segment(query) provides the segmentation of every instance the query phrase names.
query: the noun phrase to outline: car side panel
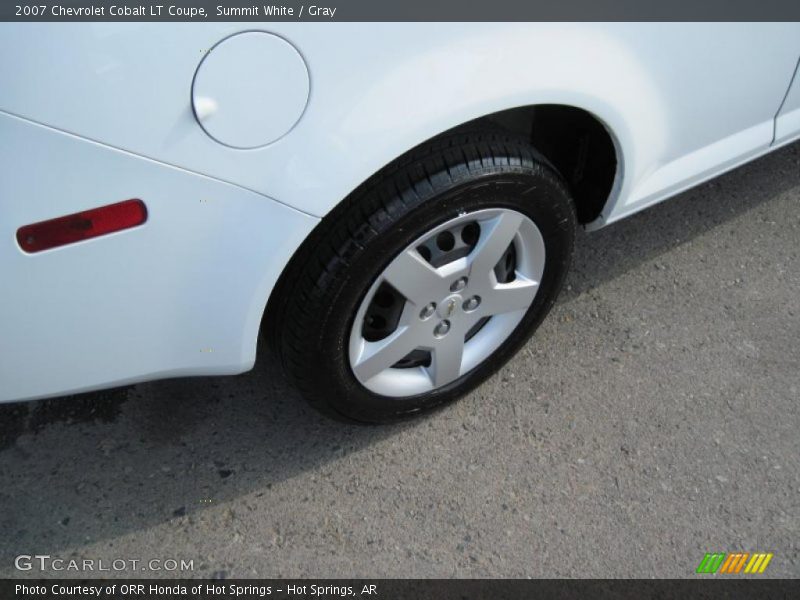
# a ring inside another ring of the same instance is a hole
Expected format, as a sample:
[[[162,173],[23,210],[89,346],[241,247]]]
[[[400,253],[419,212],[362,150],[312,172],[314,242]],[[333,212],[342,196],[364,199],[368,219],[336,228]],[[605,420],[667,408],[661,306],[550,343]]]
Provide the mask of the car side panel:
[[[0,193],[0,256],[4,285],[0,305],[0,401],[38,397],[166,376],[241,372],[253,365],[259,321],[273,285],[298,246],[319,220],[371,173],[418,143],[468,120],[512,107],[546,103],[568,104],[590,111],[606,125],[618,149],[619,171],[612,196],[596,226],[611,222],[771,148],[774,118],[788,87],[800,50],[800,24],[533,24],[529,23],[371,24],[270,23],[261,27],[284,37],[301,51],[309,67],[312,94],[306,112],[291,133],[273,144],[253,150],[236,150],[213,141],[195,122],[190,99],[191,80],[202,57],[218,41],[253,24],[0,23]],[[143,227],[33,255],[23,254],[13,236],[19,226],[136,196],[146,201],[151,217]]]
[[[253,366],[259,324],[269,292],[286,262],[318,220],[253,192],[96,144],[13,117],[0,116],[0,402],[67,393],[161,377],[196,374],[228,374],[241,372]],[[34,254],[23,253],[14,237],[19,226],[131,198],[142,198],[149,211],[147,223],[139,227]]]
[[[426,139],[470,119],[515,106],[553,102],[581,107],[597,115],[611,131],[620,152],[620,179],[599,223],[613,221],[768,148],[772,121],[787,88],[800,50],[800,23],[414,23],[273,23],[257,25],[291,41],[307,60],[312,82],[308,109],[291,134],[272,144],[255,150],[234,150],[212,141],[195,122],[190,105],[190,86],[196,67],[209,48],[231,33],[254,28],[254,23],[158,24],[128,23],[54,24],[0,24],[0,56],[15,56],[0,60],[0,80],[14,83],[0,88],[0,109],[133,152],[247,187],[317,216],[324,215],[362,181],[386,163]]]

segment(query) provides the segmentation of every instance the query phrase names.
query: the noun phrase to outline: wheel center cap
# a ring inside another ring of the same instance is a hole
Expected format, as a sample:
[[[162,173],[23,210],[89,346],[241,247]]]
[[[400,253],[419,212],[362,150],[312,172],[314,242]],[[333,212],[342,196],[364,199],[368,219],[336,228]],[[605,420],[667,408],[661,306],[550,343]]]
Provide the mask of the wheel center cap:
[[[445,319],[450,319],[457,313],[462,302],[461,296],[457,294],[454,294],[443,299],[437,306],[437,313],[440,318]]]

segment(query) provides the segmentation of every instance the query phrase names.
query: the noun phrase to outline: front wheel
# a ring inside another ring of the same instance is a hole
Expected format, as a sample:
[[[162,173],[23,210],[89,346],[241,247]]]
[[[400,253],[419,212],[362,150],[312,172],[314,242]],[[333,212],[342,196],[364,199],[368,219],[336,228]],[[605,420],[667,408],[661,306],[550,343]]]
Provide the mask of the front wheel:
[[[460,397],[496,371],[523,345],[553,305],[573,253],[575,209],[562,179],[523,139],[495,132],[453,134],[421,147],[374,176],[323,221],[291,263],[268,323],[284,370],[313,405],[330,414],[363,422],[385,422],[423,411]]]

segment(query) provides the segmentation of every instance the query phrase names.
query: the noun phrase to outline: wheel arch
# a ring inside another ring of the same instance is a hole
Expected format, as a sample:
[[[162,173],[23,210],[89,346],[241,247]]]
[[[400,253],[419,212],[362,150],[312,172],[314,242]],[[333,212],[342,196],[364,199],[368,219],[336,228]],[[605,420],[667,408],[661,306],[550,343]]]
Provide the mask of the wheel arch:
[[[355,197],[385,170],[429,144],[462,130],[488,128],[502,129],[527,139],[534,151],[544,156],[567,182],[573,195],[579,222],[585,224],[596,221],[618,184],[622,163],[618,142],[606,124],[594,114],[575,106],[552,104],[538,104],[515,107],[480,116],[449,128],[419,143],[380,167],[366,178],[328,212],[300,245],[281,273],[267,301],[262,318],[262,326],[275,311],[279,300],[294,276],[297,264],[306,261],[315,250],[317,232],[323,227],[323,223],[341,216]],[[584,149],[587,139],[589,144],[596,144],[599,148],[596,164]],[[587,164],[594,175],[581,179],[581,173],[587,173]]]

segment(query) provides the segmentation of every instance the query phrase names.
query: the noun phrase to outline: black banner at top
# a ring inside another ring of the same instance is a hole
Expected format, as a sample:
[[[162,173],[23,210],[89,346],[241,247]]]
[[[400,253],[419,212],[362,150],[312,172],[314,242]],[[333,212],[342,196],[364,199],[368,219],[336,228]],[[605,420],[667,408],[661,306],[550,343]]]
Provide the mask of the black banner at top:
[[[319,3],[309,3],[304,0],[287,0],[275,3],[249,1],[197,0],[156,0],[152,2],[144,0],[7,0],[0,4],[0,21],[66,21],[188,21],[192,22],[225,21],[269,22],[276,21],[348,22],[435,21],[443,22],[508,21],[800,21],[800,0],[491,0],[323,0]]]

